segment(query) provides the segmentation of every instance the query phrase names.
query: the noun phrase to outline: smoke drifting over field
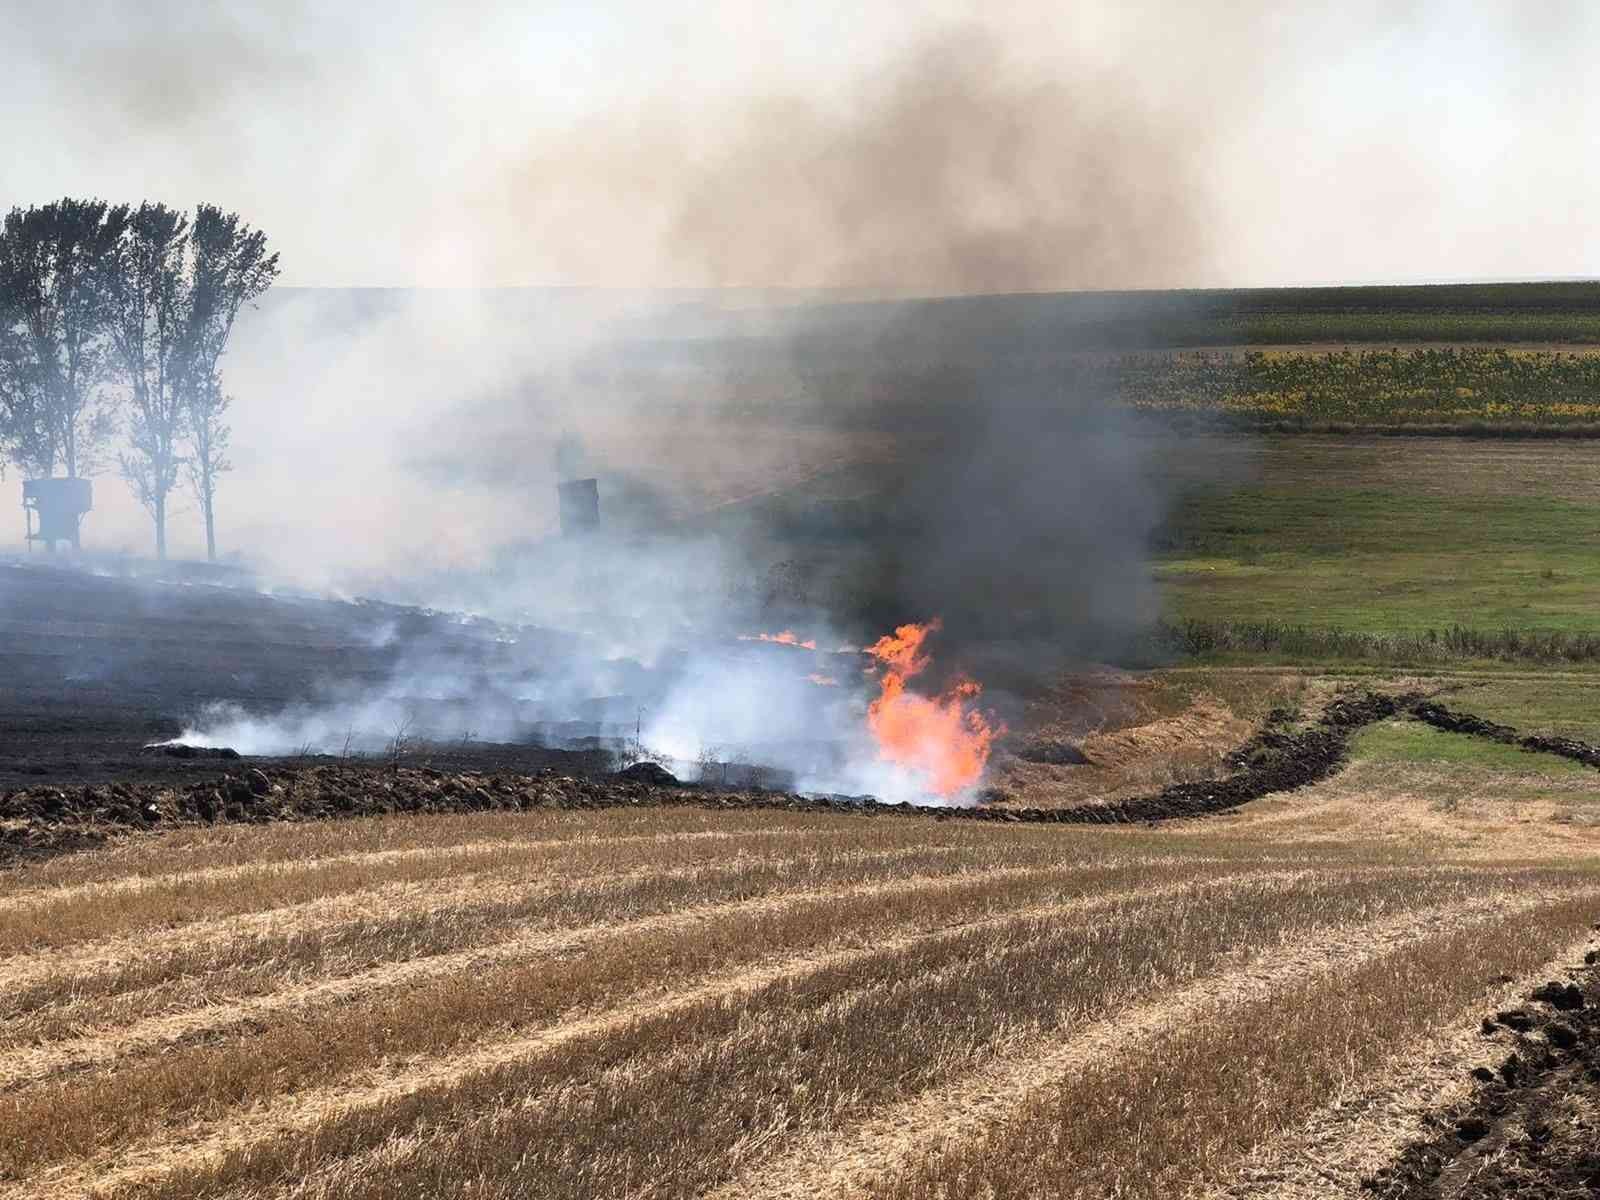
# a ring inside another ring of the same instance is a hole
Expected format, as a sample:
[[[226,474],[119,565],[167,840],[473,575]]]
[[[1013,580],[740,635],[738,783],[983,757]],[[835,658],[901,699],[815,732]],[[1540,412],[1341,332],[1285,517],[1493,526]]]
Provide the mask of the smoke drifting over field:
[[[840,741],[867,700],[860,672],[725,657],[739,635],[791,627],[824,645],[865,645],[905,620],[943,619],[935,666],[1001,676],[1107,650],[1154,611],[1143,554],[1168,500],[1148,469],[1155,439],[1060,383],[1072,325],[959,303],[844,305],[842,297],[1208,284],[1445,269],[1415,230],[1436,230],[1457,271],[1494,271],[1505,221],[1459,205],[1407,223],[1468,169],[1413,130],[1374,136],[1404,91],[1373,102],[1362,82],[1439,32],[1444,10],[1427,5],[1288,19],[1274,6],[959,5],[931,2],[872,11],[845,4],[755,16],[739,4],[682,15],[652,6],[542,8],[531,18],[508,6],[282,6],[220,9],[24,4],[3,62],[48,153],[0,164],[0,190],[26,202],[68,193],[224,203],[269,232],[294,282],[455,285],[457,291],[279,291],[243,321],[224,369],[234,407],[236,472],[219,499],[222,540],[277,581],[356,590],[574,632],[588,649],[545,668],[539,687],[573,705],[617,692],[618,663],[646,671],[652,736],[686,753],[719,743]],[[329,694],[279,732],[292,741],[411,696],[477,695],[459,662],[418,652],[384,689]],[[553,544],[558,446],[600,477],[605,534],[583,543]],[[144,522],[113,480],[100,480],[88,540],[140,548]],[[1500,95],[1534,67],[1556,79],[1582,62],[1570,35],[1517,39]],[[1307,148],[1304,129],[1355,96],[1352,119]],[[1592,165],[1561,166],[1534,175],[1568,196]],[[1561,9],[1540,29],[1593,29],[1582,9]],[[460,717],[481,735],[519,725],[481,710]],[[1483,22],[1504,34],[1514,10],[1484,5]],[[1394,256],[1399,228],[1424,257]]]
[[[1598,183],[1592,158],[1573,152],[1598,114],[1585,74],[1600,36],[1600,15],[1583,2],[1353,3],[1335,9],[1268,4],[915,0],[895,5],[608,5],[232,4],[13,3],[0,63],[11,83],[13,129],[39,149],[0,162],[0,194],[23,201],[73,192],[211,200],[249,214],[283,249],[288,282],[319,285],[854,286],[941,290],[1261,284],[1363,279],[1600,274],[1585,204]]]

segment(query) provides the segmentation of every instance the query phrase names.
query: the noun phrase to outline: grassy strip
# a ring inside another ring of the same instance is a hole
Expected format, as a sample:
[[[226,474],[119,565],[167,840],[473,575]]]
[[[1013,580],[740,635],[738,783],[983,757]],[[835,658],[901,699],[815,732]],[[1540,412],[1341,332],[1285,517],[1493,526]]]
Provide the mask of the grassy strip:
[[[1553,754],[1531,752],[1518,746],[1502,744],[1492,740],[1444,732],[1414,721],[1397,722],[1370,727],[1358,734],[1352,746],[1352,758],[1390,763],[1467,765],[1523,774],[1537,773],[1545,776],[1594,778],[1593,769],[1580,762]]]
[[[1492,441],[1585,441],[1600,438],[1600,422],[1576,422],[1549,424],[1533,422],[1472,420],[1441,422],[1419,420],[1407,423],[1372,421],[1329,421],[1247,412],[1183,412],[1170,415],[1162,424],[1176,432],[1230,434],[1351,436],[1355,435],[1391,438],[1453,438]]]
[[[1456,1015],[1500,975],[1531,972],[1594,918],[1595,902],[1588,898],[1554,903],[1536,911],[1411,946],[1348,973],[1287,989],[1271,1001],[1215,1013],[1209,1021],[1189,1023],[1141,1047],[1136,1060],[1087,1071],[1065,1082],[999,1129],[945,1147],[874,1193],[888,1200],[916,1200],[977,1195],[1166,1197],[1218,1177],[1247,1150],[1288,1129],[1343,1092],[1356,1087],[1400,1046]]]
[[[434,1193],[447,1180],[471,1179],[483,1197],[624,1195],[649,1179],[657,1195],[690,1195],[723,1181],[750,1157],[772,1152],[789,1136],[828,1128],[961,1072],[1005,1038],[1036,1036],[1112,1010],[1138,993],[1196,978],[1244,946],[1265,947],[1324,928],[1474,893],[1458,879],[1432,882],[1336,878],[1275,890],[1246,882],[1218,897],[1198,892],[1172,901],[1131,903],[1089,922],[1031,921],[1006,930],[978,929],[770,986],[753,995],[641,1022],[619,1035],[596,1038],[327,1122],[311,1133],[240,1152],[209,1171],[173,1174],[150,1194],[169,1198],[210,1195],[225,1187],[273,1188],[319,1171],[308,1191],[323,1200]],[[337,1166],[332,1161],[388,1144],[398,1149]]]
[[[1392,460],[1365,483],[1359,471],[1341,485],[1342,458],[1327,445],[1306,448],[1296,468],[1299,479],[1244,487],[1194,487],[1185,492],[1153,539],[1154,569],[1179,630],[1187,619],[1232,632],[1247,648],[1280,650],[1289,630],[1379,631],[1378,642],[1304,646],[1300,653],[1368,655],[1397,650],[1410,661],[1439,662],[1468,657],[1589,661],[1595,657],[1593,618],[1600,580],[1592,549],[1597,513],[1592,486],[1568,475],[1561,495],[1543,494],[1500,464],[1493,482],[1478,483],[1471,463],[1461,464],[1453,488],[1441,466],[1429,480],[1411,481]],[[1395,646],[1384,641],[1396,633],[1410,636]]]
[[[418,1055],[446,1055],[484,1038],[547,1025],[567,1015],[620,1002],[640,991],[784,952],[875,935],[886,927],[931,927],[953,919],[973,919],[1029,904],[1078,900],[1108,891],[1172,882],[1171,868],[1137,868],[908,881],[901,893],[796,898],[794,902],[604,941],[577,957],[521,963],[438,979],[398,994],[378,994],[337,1008],[299,1013],[220,1043],[173,1048],[159,1058],[34,1086],[0,1099],[0,1127],[29,1131],[23,1138],[0,1142],[0,1178],[16,1177],[45,1164],[196,1119],[219,1119],[235,1107],[274,1094],[327,1082],[377,1062]],[[1233,866],[1220,865],[1195,871],[1196,879],[1244,877]]]

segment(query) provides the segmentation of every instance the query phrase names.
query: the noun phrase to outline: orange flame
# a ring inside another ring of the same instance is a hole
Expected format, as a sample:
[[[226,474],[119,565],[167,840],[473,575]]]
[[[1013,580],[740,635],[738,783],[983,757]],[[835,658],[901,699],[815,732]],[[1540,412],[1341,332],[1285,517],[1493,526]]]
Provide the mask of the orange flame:
[[[816,640],[802,640],[791,630],[784,630],[776,634],[762,633],[751,635],[739,635],[737,640],[750,641],[758,641],[793,646],[809,650],[815,650],[817,646]]]
[[[981,778],[994,740],[1005,732],[972,704],[983,689],[974,681],[958,680],[941,695],[932,699],[908,690],[908,680],[925,670],[929,660],[922,647],[926,639],[942,626],[937,618],[923,624],[906,623],[867,649],[882,664],[881,693],[868,707],[868,726],[878,743],[880,757],[927,776],[934,792],[948,798],[970,787]]]

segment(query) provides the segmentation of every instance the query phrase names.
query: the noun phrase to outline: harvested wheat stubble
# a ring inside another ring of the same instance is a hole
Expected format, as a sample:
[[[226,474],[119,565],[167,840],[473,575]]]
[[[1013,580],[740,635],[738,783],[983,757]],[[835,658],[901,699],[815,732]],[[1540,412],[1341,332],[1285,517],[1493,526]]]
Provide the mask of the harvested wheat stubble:
[[[118,899],[119,903],[154,893],[179,893],[185,903],[196,904],[227,893],[256,888],[274,879],[297,880],[314,874],[318,896],[337,889],[340,874],[347,872],[356,879],[395,866],[416,864],[415,879],[430,879],[514,861],[523,856],[541,856],[558,863],[591,848],[621,849],[635,842],[657,843],[670,839],[687,843],[708,842],[726,854],[726,844],[746,839],[806,836],[805,830],[763,826],[747,831],[705,830],[595,838],[536,838],[512,835],[500,839],[325,855],[303,854],[293,859],[237,862],[226,865],[194,867],[184,871],[154,872],[124,863],[94,879],[31,887],[17,887],[0,897],[0,915],[85,901]],[[12,873],[8,882],[17,883],[22,871]],[[66,860],[55,859],[49,865],[57,866]]]
[[[957,1132],[991,1147],[1067,1145],[1016,1125],[1066,1083],[1087,1088],[1085,1104],[1148,1095],[1145,1059],[1179,1065],[1224,1105],[1242,1102],[1236,1084],[1193,1061],[1205,1039],[1227,1040],[1229,1020],[1299,1032],[1244,1044],[1288,1121],[1326,1101],[1304,1079],[1345,1080],[1337,1045],[1365,1046],[1326,989],[1371,967],[1370,990],[1458,933],[1492,960],[1522,939],[1537,951],[1557,924],[1596,904],[1593,862],[1459,861],[1358,838],[1298,843],[1241,818],[1162,829],[970,821],[843,821],[820,813],[656,807],[180,830],[169,847],[152,835],[86,857],[27,866],[15,907],[0,906],[0,938],[41,912],[74,914],[52,943],[0,965],[55,963],[0,1036],[0,1129],[0,1196],[335,1197],[454,1193],[469,1179],[475,1196],[780,1194],[792,1186],[871,1190],[925,1177]],[[1193,1183],[1221,1178],[1224,1162],[1285,1131],[1246,1115],[1205,1145],[1184,1143],[1181,1105],[1170,1129],[1158,1117],[1141,1137],[1197,1164]],[[1419,1041],[1455,985],[1439,970],[1410,1029]],[[1275,1020],[1273,1003],[1292,994],[1320,1023]],[[974,1178],[1006,1179],[1013,1163],[968,1160]],[[136,962],[108,962],[139,937],[158,948]],[[427,837],[453,849],[428,876]],[[1122,1158],[1112,1182],[1137,1183],[1140,1163]],[[293,864],[297,838],[323,862]],[[148,887],[128,880],[147,869],[167,878]],[[231,885],[260,882],[253,899]]]
[[[1265,1142],[1207,1188],[1196,1200],[1328,1200],[1363,1193],[1363,1184],[1385,1167],[1393,1168],[1409,1145],[1424,1145],[1444,1128],[1453,1132],[1460,1115],[1472,1106],[1481,1073],[1500,1067],[1508,1057],[1503,1039],[1486,1035],[1480,1023],[1484,1014],[1515,1008],[1545,980],[1571,972],[1600,941],[1596,932],[1588,929],[1547,962],[1509,982],[1496,985],[1441,1023],[1441,1032],[1392,1054],[1381,1068],[1278,1137]]]
[[[755,1196],[782,1198],[900,1190],[915,1171],[937,1174],[944,1169],[942,1151],[1014,1121],[1050,1089],[1075,1073],[1142,1059],[1159,1036],[1213,1019],[1220,1013],[1282,995],[1289,988],[1339,972],[1345,972],[1454,927],[1524,913],[1548,901],[1548,895],[1503,894],[1470,910],[1457,903],[1409,912],[1381,921],[1334,930],[1260,953],[1236,969],[1201,979],[1153,1001],[1131,1006],[1066,1038],[1020,1041],[982,1069],[884,1110],[833,1138],[806,1138],[792,1152],[719,1190],[718,1197]],[[962,1180],[949,1194],[966,1194],[971,1181]]]
[[[522,1067],[517,1064],[535,1049],[526,1045],[510,1056],[492,1043],[483,1050],[491,1058],[476,1060],[478,1075],[463,1070],[463,1054],[450,1055],[441,1068],[431,1071],[424,1066],[409,1073],[411,1079],[444,1091],[442,1095],[427,1095],[411,1086],[401,1087],[401,1097],[386,1108],[366,1109],[339,1126],[347,1131],[342,1135],[325,1119],[308,1131],[290,1139],[291,1146],[265,1146],[247,1156],[254,1165],[246,1174],[269,1168],[273,1162],[282,1162],[285,1154],[297,1161],[305,1151],[292,1149],[308,1137],[319,1147],[332,1143],[347,1144],[352,1130],[360,1131],[360,1141],[370,1137],[381,1143],[394,1129],[395,1122],[404,1114],[394,1108],[395,1103],[406,1109],[420,1105],[424,1114],[443,1108],[443,1117],[450,1127],[458,1123],[451,1112],[478,1111],[487,1102],[483,1088],[489,1085],[480,1074],[495,1067],[503,1078],[502,1083],[522,1095],[533,1085],[526,1073],[545,1078],[554,1066],[536,1060]],[[1180,938],[1183,945],[1213,946],[1212,953],[1225,953],[1231,939],[1236,939],[1242,930],[1258,928],[1263,906],[1271,910],[1275,902],[1258,892],[1230,900],[1226,891],[1216,904],[1178,903],[1182,919],[1161,911],[1162,906],[1143,905],[1129,913],[1129,920],[1097,923],[1091,932],[1090,944],[1103,950],[1107,936],[1114,939],[1134,936],[1132,930],[1141,928],[1150,948],[1171,944],[1171,939]],[[1394,879],[1367,882],[1331,879],[1326,883],[1303,887],[1288,904],[1289,926],[1317,927],[1326,922],[1374,911],[1372,906],[1402,906],[1425,898],[1430,890],[1437,894],[1459,894],[1459,881],[1453,880],[1432,889],[1419,889],[1413,880],[1398,888]],[[648,1030],[618,1041],[620,1034],[601,1039],[583,1053],[615,1056],[636,1042],[650,1049],[676,1045],[693,1030],[700,1031],[691,1037],[692,1041],[726,1019],[740,1023],[740,1013],[749,1011],[751,1019],[762,1020],[762,1014],[771,1011],[761,998],[736,1005],[736,1011],[726,1014],[717,1003],[708,1011],[703,1007],[713,999],[708,996],[697,1009],[683,1011],[668,1025],[674,1029],[682,1025],[683,1034],[648,1035]],[[986,938],[969,941],[968,955],[976,954],[979,986],[973,998],[993,1001],[1003,998],[992,990],[999,987],[1001,994],[1014,978],[1026,993],[1053,1005],[1059,997],[1059,987],[1049,981],[1056,976],[1041,977],[1026,970],[1007,969],[1006,963],[985,958]],[[891,965],[867,957],[853,967],[859,988],[880,989],[884,980],[902,980],[915,973],[911,963],[924,962],[920,970],[952,977],[959,982],[964,978],[959,970],[952,976],[953,963],[950,945],[923,946],[918,957]],[[1137,986],[1138,972],[1123,972],[1101,955],[1090,955],[1097,969],[1084,972],[1082,965],[1053,968],[1068,971],[1065,979],[1112,989],[1108,996],[1120,995],[1122,987]],[[700,1111],[695,1128],[716,1126],[716,1114],[725,1106],[717,1093],[692,1092],[692,1079],[676,1079],[667,1091],[676,1098],[676,1109]],[[958,1064],[948,1056],[914,1039],[909,1043],[890,1036],[884,1045],[901,1046],[899,1053],[910,1054],[909,1067],[927,1060],[947,1068]],[[894,1003],[926,1006],[938,997],[937,990],[901,987],[894,991]],[[810,989],[816,1000],[825,1003],[843,987],[843,980],[830,976]],[[1003,1004],[975,1004],[970,1012],[983,1015],[984,1022],[1000,1020],[1015,1006]],[[929,1030],[943,1030],[943,1023],[913,1020],[908,1024],[903,1020],[888,1027],[921,1036]],[[841,1060],[841,1067],[849,1071],[858,1068],[876,1052],[869,1045],[854,1047],[847,1063]],[[867,1073],[876,1087],[889,1086],[906,1077],[903,1069]],[[757,1056],[756,1062],[778,1061],[793,1069],[797,1061],[792,1053],[775,1057],[765,1052]],[[628,1097],[625,1102],[635,1104],[646,1102],[657,1093]],[[718,1156],[700,1154],[693,1161],[715,1163]],[[835,1045],[831,1035],[820,1034],[822,1046]],[[580,1182],[569,1180],[578,1195],[587,1194]],[[558,1139],[558,1145],[582,1145],[582,1138],[576,1144],[570,1138]],[[395,1085],[379,1083],[376,1088],[379,1096]],[[778,1026],[801,1028],[787,1019],[781,1019]],[[797,1060],[807,1070],[815,1069],[817,1063]],[[695,1105],[686,1104],[686,1095],[696,1095]],[[950,1026],[952,1033],[959,1036],[960,1024]],[[442,1070],[446,1083],[441,1083],[437,1070]],[[1071,936],[1069,931],[1061,931],[1057,936]],[[338,1105],[340,1101],[330,1098],[329,1105]],[[568,1057],[578,1052],[569,1046]],[[566,1040],[557,1038],[558,1044],[567,1045]],[[173,1194],[188,1194],[181,1188]],[[535,1038],[541,1044],[548,1044],[545,1039]],[[169,1189],[157,1188],[158,1195]],[[716,1048],[708,1045],[707,1054]],[[236,1138],[239,1131],[229,1130]],[[225,1172],[237,1176],[237,1170]],[[610,1152],[614,1159],[619,1150]]]
[[[1007,914],[982,924],[925,935],[886,940],[861,949],[816,953],[732,973],[714,984],[701,984],[676,997],[630,1005],[596,1022],[580,1021],[523,1039],[483,1045],[476,1053],[458,1052],[402,1066],[399,1075],[356,1088],[337,1088],[326,1097],[302,1095],[276,1113],[288,1126],[288,1145],[269,1143],[257,1147],[248,1160],[258,1170],[277,1162],[284,1152],[298,1158],[305,1138],[321,1148],[340,1137],[386,1138],[401,1114],[395,1110],[421,1105],[425,1114],[441,1102],[454,1096],[472,1112],[482,1103],[470,1094],[528,1071],[540,1076],[557,1067],[560,1053],[588,1058],[619,1053],[631,1044],[667,1048],[700,1038],[700,1033],[734,1019],[770,987],[785,995],[797,987],[822,1001],[844,986],[838,972],[852,972],[865,983],[905,973],[884,966],[914,952],[932,966],[947,965],[952,943],[965,943],[980,953],[995,924],[1012,926],[1022,917]],[[228,1125],[212,1141],[220,1150],[244,1140],[239,1129]],[[156,1165],[164,1169],[172,1166],[166,1154],[156,1153]],[[255,1133],[273,1132],[270,1121],[261,1120]],[[526,1081],[509,1084],[520,1094],[528,1090]],[[348,1110],[341,1124],[332,1120],[334,1111]],[[1040,935],[1027,928],[1019,935],[1025,941]],[[1124,907],[1140,902],[1112,896]]]
[[[116,1061],[125,1065],[133,1056],[260,1026],[263,1021],[280,1020],[329,1005],[363,1001],[470,971],[526,964],[576,954],[611,940],[676,930],[691,932],[709,922],[730,918],[757,918],[776,907],[801,911],[865,900],[893,904],[940,884],[949,898],[980,902],[990,898],[1054,894],[1063,906],[1092,889],[1111,888],[1130,879],[1153,874],[1155,864],[1134,862],[1122,868],[993,868],[982,871],[913,875],[893,880],[807,891],[797,887],[716,903],[704,896],[695,904],[629,920],[562,928],[544,925],[502,940],[380,965],[342,975],[280,978],[276,989],[231,1000],[218,992],[220,980],[198,980],[204,1005],[131,1021],[124,1006],[117,1024],[85,1029],[89,1014],[78,1004],[60,1024],[62,1041],[48,1039],[49,1026],[24,1026],[6,1042],[27,1048],[0,1054],[0,1092],[75,1067]],[[1233,880],[1254,877],[1233,867],[1207,869],[1204,863],[1195,868],[1160,872],[1181,890],[1212,873]],[[892,915],[876,919],[876,926],[893,928]],[[842,918],[831,931],[837,934],[850,927]]]
[[[320,1125],[335,1111],[403,1098],[440,1081],[514,1061],[569,1041],[622,1029],[637,1020],[719,1000],[800,973],[864,959],[882,953],[888,943],[850,948],[848,937],[844,949],[811,948],[784,959],[762,960],[724,975],[712,975],[683,992],[657,1000],[647,997],[592,1018],[583,1018],[507,1042],[489,1042],[466,1062],[456,1055],[433,1062],[391,1064],[389,1069],[372,1074],[364,1084],[354,1081],[325,1093],[301,1093],[276,1105],[244,1130],[229,1122],[208,1131],[205,1123],[176,1137],[170,1145],[159,1141],[142,1153],[117,1154],[99,1166],[109,1170],[119,1162],[123,1169],[98,1178],[102,1184],[113,1178],[159,1178],[173,1165],[171,1154],[202,1161],[229,1149],[300,1131],[321,1141]],[[60,1189],[85,1186],[96,1177],[93,1169],[64,1174],[57,1172],[34,1181],[34,1186],[8,1190],[7,1194],[57,1194]]]
[[[427,885],[440,891],[468,886],[467,876],[553,880],[624,873],[636,848],[643,863],[659,863],[654,851],[665,848],[681,866],[740,859],[768,849],[762,842],[783,840],[785,834],[751,833],[730,845],[698,840],[675,843],[669,847],[629,842],[578,845],[544,842],[504,845],[433,859],[421,857],[303,865],[297,869],[272,868],[258,875],[235,876],[215,881],[182,876],[127,891],[74,890],[65,896],[31,903],[9,913],[0,929],[0,953],[60,946],[143,927],[216,922],[224,915],[254,913],[302,904],[327,903],[330,898],[387,882]],[[845,837],[835,843],[844,854],[856,848]],[[905,838],[904,845],[925,848],[927,843]],[[802,852],[816,854],[829,848],[824,844]]]
[[[234,965],[265,962],[288,972],[299,966],[330,969],[329,960],[426,953],[488,937],[515,924],[539,921],[552,926],[568,925],[602,911],[621,917],[712,897],[838,883],[876,876],[881,865],[897,865],[906,873],[960,872],[964,865],[953,847],[915,846],[879,851],[867,849],[827,855],[721,859],[717,862],[653,867],[621,863],[612,872],[553,870],[544,865],[530,875],[519,868],[456,879],[447,886],[383,885],[324,900],[312,900],[234,917],[197,921],[158,933],[138,932],[98,939],[64,950],[46,950],[0,959],[11,994],[0,1001],[0,1017],[16,1017],[62,996],[110,995],[177,976],[191,976]],[[1041,854],[1018,853],[1018,862],[1041,861]]]
[[[1170,1027],[1141,1048],[1138,1060],[1125,1065],[1096,1065],[1045,1092],[1009,1121],[980,1137],[947,1143],[910,1170],[866,1193],[903,1200],[983,1194],[1091,1197],[1107,1195],[1165,1197],[1209,1183],[1261,1140],[1276,1135],[1379,1065],[1398,1041],[1423,1036],[1467,1001],[1491,988],[1497,972],[1527,970],[1591,919],[1597,901],[1593,892],[1575,899],[1514,904],[1435,930],[1435,936],[1389,948],[1336,974],[1292,982],[1184,1026]],[[1515,936],[1536,923],[1540,938]]]
[[[524,1023],[700,970],[713,969],[787,945],[864,935],[893,924],[901,913],[926,921],[987,914],[1013,905],[1049,901],[1069,906],[1106,889],[1146,886],[1170,875],[1167,871],[1137,868],[1095,870],[1002,868],[959,876],[881,881],[861,888],[775,897],[641,923],[638,928],[588,938],[589,958],[540,964],[537,944],[507,947],[507,961],[494,970],[492,953],[471,979],[460,974],[463,959],[397,964],[356,982],[358,1003],[329,1010],[310,1008],[296,1021],[243,1029],[246,1041],[212,1049],[201,1044],[176,1060],[169,1054],[146,1070],[125,1062],[121,1074],[63,1084],[57,1113],[92,1101],[94,1092],[130,1095],[113,1116],[125,1122],[141,1111],[159,1116],[162,1089],[174,1089],[175,1103],[192,1105],[204,1099],[204,1078],[237,1057],[228,1078],[269,1069],[274,1086],[287,1085],[289,1068],[326,1074],[342,1062],[360,1067],[362,1049],[389,1055],[427,1041],[460,1042],[506,1018]],[[82,1046],[46,1047],[18,1056],[14,1069],[26,1073],[66,1051],[85,1052]],[[1236,868],[1201,868],[1195,878],[1244,879]],[[0,1108],[42,1103],[23,1094]],[[430,986],[415,986],[394,995],[401,983],[421,984],[440,966]],[[293,1016],[295,995],[285,996],[282,1017]],[[224,1006],[196,1020],[233,1015]],[[187,1064],[200,1081],[174,1070]],[[334,983],[312,991],[337,992],[341,985]],[[269,996],[261,1006],[269,1010],[278,1000]]]
[[[956,841],[827,837],[807,853],[789,840],[773,839],[767,856],[733,855],[704,844],[634,847],[636,857],[616,859],[616,848],[554,860],[515,865],[477,880],[456,881],[444,889],[381,886],[325,900],[311,900],[236,917],[208,920],[191,911],[188,925],[156,933],[133,933],[0,961],[12,995],[2,1011],[14,1016],[64,990],[74,997],[108,994],[151,984],[173,974],[195,975],[232,964],[247,965],[256,951],[263,962],[318,965],[327,958],[403,952],[420,953],[462,945],[519,921],[541,918],[553,925],[580,923],[603,911],[616,916],[717,896],[719,889],[732,895],[873,877],[886,865],[907,873],[958,872],[971,865]],[[115,908],[101,925],[119,928],[166,924],[164,904],[152,916]],[[996,854],[1018,865],[1055,861],[1058,856],[1040,848],[1015,847],[988,855],[989,865],[1000,865]],[[286,899],[271,891],[259,896],[230,896],[227,908],[245,908]],[[39,927],[31,916],[21,929],[6,930],[16,941]],[[64,930],[49,941],[65,940]]]
[[[207,825],[157,831],[121,838],[90,853],[61,856],[15,865],[0,876],[0,896],[40,893],[111,881],[235,868],[256,871],[271,867],[342,860],[359,861],[367,856],[420,857],[506,843],[551,842],[573,846],[653,840],[728,839],[763,830],[803,832],[818,827],[819,818],[755,812],[725,814],[687,808],[669,823],[652,809],[621,808],[603,812],[545,808],[528,811],[460,812],[402,815],[347,821]]]

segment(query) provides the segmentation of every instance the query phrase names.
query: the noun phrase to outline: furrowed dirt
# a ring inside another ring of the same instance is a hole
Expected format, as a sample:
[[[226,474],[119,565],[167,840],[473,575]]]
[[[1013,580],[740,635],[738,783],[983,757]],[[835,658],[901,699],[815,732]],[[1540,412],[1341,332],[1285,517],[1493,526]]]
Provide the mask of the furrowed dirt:
[[[1541,984],[1516,1005],[1484,1014],[1480,1033],[1507,1051],[1497,1066],[1476,1068],[1470,1098],[1430,1116],[1433,1134],[1410,1144],[1362,1184],[1365,1193],[1382,1200],[1451,1200],[1464,1196],[1551,1198],[1600,1194],[1600,948],[1587,952],[1587,966]]]

